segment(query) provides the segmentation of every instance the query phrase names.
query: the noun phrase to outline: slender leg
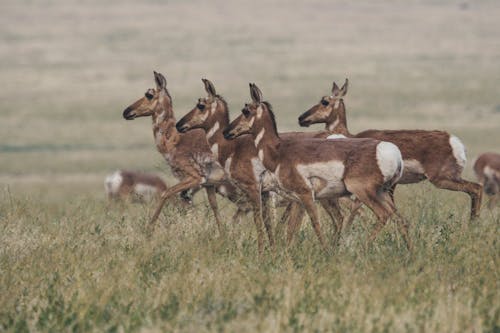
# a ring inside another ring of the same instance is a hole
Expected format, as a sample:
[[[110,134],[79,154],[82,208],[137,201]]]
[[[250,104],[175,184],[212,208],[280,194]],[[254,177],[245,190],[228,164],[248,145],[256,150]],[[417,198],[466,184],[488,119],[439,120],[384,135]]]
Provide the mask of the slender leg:
[[[160,199],[158,206],[153,216],[150,221],[148,228],[153,231],[157,220],[166,201],[173,195],[182,191],[190,188],[195,186],[199,184],[199,180],[194,178],[188,178],[183,180],[179,183],[163,192]]]
[[[283,232],[283,227],[284,229],[285,224],[288,224],[290,219],[290,215],[292,207],[292,202],[289,202],[284,210],[282,215],[281,218],[277,224],[276,231],[276,237],[280,238]]]
[[[222,237],[225,233],[221,220],[219,213],[218,208],[216,197],[216,190],[214,186],[207,186],[206,189],[208,200],[214,214],[219,233]]]
[[[320,200],[320,203],[332,220],[332,224],[334,228],[333,243],[334,245],[338,245],[338,240],[339,242],[343,224],[343,217],[338,203],[338,199],[334,198],[330,199],[326,199]]]
[[[445,179],[435,178],[430,180],[435,186],[442,189],[446,189],[454,191],[459,191],[467,193],[471,198],[471,213],[470,217],[472,221],[473,220],[479,217],[480,210],[482,198],[482,186],[479,184],[471,182],[461,179]]]
[[[348,217],[344,225],[345,230],[346,229],[349,229],[351,226],[353,222],[355,217],[359,214],[359,209],[362,207],[363,203],[357,198],[355,198],[353,202],[354,204]]]
[[[269,208],[270,201],[270,197],[268,192],[266,192],[261,194],[262,215],[264,224],[267,232],[271,248],[274,249],[275,247],[275,243],[274,238],[271,221],[270,206]]]
[[[288,222],[287,235],[287,246],[289,246],[293,240],[294,237],[297,232],[300,228],[305,212],[305,211],[301,204],[297,202],[292,202],[291,205],[290,209],[290,213]]]
[[[322,234],[319,222],[318,211],[311,194],[300,195],[301,202],[303,203],[304,207],[310,216],[313,227],[321,246],[326,253],[327,251],[327,247]]]

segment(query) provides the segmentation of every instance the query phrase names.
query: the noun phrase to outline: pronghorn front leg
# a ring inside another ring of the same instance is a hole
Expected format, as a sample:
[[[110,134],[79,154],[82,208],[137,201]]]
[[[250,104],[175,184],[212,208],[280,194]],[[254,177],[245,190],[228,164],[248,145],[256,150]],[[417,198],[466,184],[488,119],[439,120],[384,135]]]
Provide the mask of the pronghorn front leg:
[[[200,184],[201,180],[193,177],[188,178],[184,179],[179,183],[165,191],[161,195],[159,204],[148,226],[151,231],[153,231],[155,226],[156,220],[157,220],[166,201],[173,195],[180,192],[196,186]]]
[[[343,225],[343,218],[338,201],[335,197],[331,199],[324,199],[320,200],[320,203],[330,217],[333,223],[332,224],[334,228],[333,243],[335,245],[337,245],[340,238],[341,233]]]
[[[225,234],[219,214],[217,202],[216,197],[216,190],[214,186],[207,186],[206,189],[208,200],[211,207],[213,211],[219,233],[221,236]]]

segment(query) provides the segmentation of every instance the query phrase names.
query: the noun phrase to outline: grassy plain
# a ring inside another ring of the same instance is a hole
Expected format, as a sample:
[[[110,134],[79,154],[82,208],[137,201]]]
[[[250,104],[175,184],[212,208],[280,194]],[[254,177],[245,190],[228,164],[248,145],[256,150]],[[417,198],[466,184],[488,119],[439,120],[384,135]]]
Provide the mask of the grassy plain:
[[[219,238],[204,197],[200,194],[193,209],[166,208],[159,230],[148,240],[142,230],[153,208],[149,205],[107,206],[102,185],[104,175],[119,168],[161,172],[171,185],[174,181],[153,146],[149,119],[124,122],[120,112],[153,85],[152,69],[165,73],[178,117],[188,111],[204,93],[200,77],[208,77],[227,100],[234,116],[248,98],[248,81],[256,82],[274,107],[281,130],[297,130],[297,116],[330,90],[332,80],[350,79],[350,90],[346,101],[349,125],[353,133],[368,128],[406,128],[445,129],[459,136],[467,147],[470,162],[481,152],[500,148],[500,101],[497,87],[500,80],[500,5],[494,1],[467,2],[445,1],[208,1],[18,1],[8,0],[1,3],[0,32],[0,230],[0,331],[323,331],[496,332],[500,331],[499,244],[500,208],[485,210],[475,225],[466,224],[470,201],[464,194],[439,191],[426,184],[401,187],[396,195],[401,212],[411,223],[416,252],[409,256],[392,224],[369,249],[363,244],[374,217],[367,211],[343,237],[339,248],[331,256],[322,256],[309,223],[305,223],[294,245],[286,251],[283,246],[261,258],[256,254],[255,233],[250,218],[235,226],[229,220],[235,207],[220,199],[229,232],[227,238]],[[473,179],[469,162],[464,177]],[[322,228],[330,233],[326,218]]]

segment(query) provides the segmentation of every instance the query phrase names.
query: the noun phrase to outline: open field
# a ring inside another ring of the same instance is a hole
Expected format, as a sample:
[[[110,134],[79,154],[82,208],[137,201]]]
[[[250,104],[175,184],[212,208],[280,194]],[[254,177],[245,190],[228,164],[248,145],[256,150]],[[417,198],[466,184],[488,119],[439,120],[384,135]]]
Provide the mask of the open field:
[[[0,331],[323,331],[496,332],[500,331],[499,243],[500,209],[484,210],[478,222],[468,225],[469,202],[466,194],[438,191],[428,184],[400,187],[395,196],[401,212],[410,222],[416,251],[408,255],[393,225],[389,225],[370,248],[364,242],[375,218],[366,211],[343,236],[339,249],[329,256],[323,256],[307,220],[293,246],[258,258],[254,227],[249,217],[239,225],[229,223],[235,206],[220,199],[229,234],[221,240],[203,194],[199,194],[193,209],[166,208],[157,232],[148,240],[143,228],[152,210],[151,205],[108,206],[104,197],[103,176],[119,168],[161,172],[170,185],[175,182],[154,147],[149,118],[126,122],[120,117],[123,109],[153,85],[153,69],[165,74],[178,118],[189,110],[204,92],[200,77],[210,78],[227,101],[234,117],[248,99],[248,81],[257,83],[274,107],[280,130],[298,130],[297,116],[330,92],[332,80],[351,79],[346,105],[351,132],[369,128],[404,128],[445,129],[460,137],[468,149],[469,162],[464,177],[472,180],[472,161],[481,151],[500,151],[500,4],[496,1],[388,1],[165,1],[5,1],[1,3],[0,32],[0,287]],[[325,233],[330,232],[326,218],[322,220]]]

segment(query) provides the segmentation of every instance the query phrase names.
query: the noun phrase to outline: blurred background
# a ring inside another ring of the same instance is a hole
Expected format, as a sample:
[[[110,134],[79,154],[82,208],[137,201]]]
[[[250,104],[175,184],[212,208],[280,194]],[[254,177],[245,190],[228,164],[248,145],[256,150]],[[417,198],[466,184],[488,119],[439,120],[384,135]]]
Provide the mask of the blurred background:
[[[248,82],[256,82],[274,107],[280,130],[298,130],[297,117],[330,91],[333,80],[340,85],[348,76],[350,85],[346,101],[349,129],[354,133],[368,128],[391,129],[443,129],[458,135],[469,150],[466,178],[472,178],[472,161],[481,151],[499,151],[500,143],[500,1],[336,1],[326,0],[304,1],[114,1],[37,1],[3,0],[1,4],[0,55],[1,79],[0,100],[0,185],[12,192],[29,194],[55,200],[77,193],[104,198],[103,180],[105,175],[119,168],[153,171],[163,171],[170,185],[174,182],[154,146],[150,119],[123,120],[121,114],[124,108],[143,95],[147,88],[154,87],[153,70],[161,71],[166,77],[178,119],[194,106],[196,99],[205,95],[201,78],[211,79],[220,94],[228,100],[232,119],[249,99]],[[317,125],[307,130],[321,130],[323,126]]]

